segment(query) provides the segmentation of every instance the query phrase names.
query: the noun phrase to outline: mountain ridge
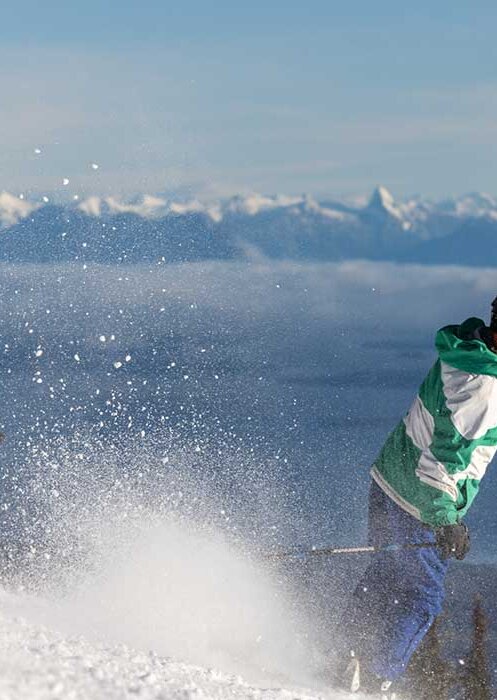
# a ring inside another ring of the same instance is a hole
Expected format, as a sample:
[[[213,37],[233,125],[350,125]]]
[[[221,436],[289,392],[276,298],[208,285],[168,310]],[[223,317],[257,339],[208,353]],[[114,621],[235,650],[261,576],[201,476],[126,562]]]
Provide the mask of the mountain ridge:
[[[126,202],[114,197],[90,197],[68,203],[54,203],[46,196],[37,201],[3,191],[0,195],[0,260],[18,262],[90,261],[103,263],[174,262],[214,259],[249,259],[254,256],[275,259],[337,261],[358,258],[428,264],[497,265],[497,199],[481,192],[439,202],[414,198],[398,202],[384,186],[378,186],[364,206],[331,201],[320,202],[309,195],[295,196],[254,194],[206,203],[196,199],[177,201],[156,195],[145,194]]]

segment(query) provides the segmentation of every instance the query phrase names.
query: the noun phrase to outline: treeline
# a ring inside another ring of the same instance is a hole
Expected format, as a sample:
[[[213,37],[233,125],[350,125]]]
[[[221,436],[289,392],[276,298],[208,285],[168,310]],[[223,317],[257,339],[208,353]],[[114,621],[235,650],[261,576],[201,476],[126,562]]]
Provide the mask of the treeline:
[[[476,595],[472,618],[472,638],[468,654],[456,664],[443,657],[443,645],[440,635],[440,625],[438,621],[434,623],[422,644],[413,657],[406,673],[407,700],[492,700],[496,697],[492,688],[492,678],[487,651],[488,623],[481,597]]]

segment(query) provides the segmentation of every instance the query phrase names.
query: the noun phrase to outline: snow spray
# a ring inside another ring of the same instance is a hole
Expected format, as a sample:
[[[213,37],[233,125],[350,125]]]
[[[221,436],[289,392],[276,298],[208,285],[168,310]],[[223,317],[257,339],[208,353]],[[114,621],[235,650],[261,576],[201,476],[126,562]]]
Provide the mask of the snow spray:
[[[39,502],[38,541],[31,558],[27,585],[49,600],[49,622],[70,633],[127,645],[191,663],[216,668],[254,680],[308,683],[319,653],[309,616],[299,603],[299,595],[284,578],[251,554],[253,541],[271,543],[290,516],[280,475],[240,450],[205,450],[203,455],[177,443],[158,449],[154,443],[112,447],[79,438],[78,445],[64,443],[47,452],[45,461],[38,460],[38,478],[33,485],[33,498]],[[245,491],[236,495],[229,490],[230,479],[245,485]],[[216,469],[208,463],[215,459]]]

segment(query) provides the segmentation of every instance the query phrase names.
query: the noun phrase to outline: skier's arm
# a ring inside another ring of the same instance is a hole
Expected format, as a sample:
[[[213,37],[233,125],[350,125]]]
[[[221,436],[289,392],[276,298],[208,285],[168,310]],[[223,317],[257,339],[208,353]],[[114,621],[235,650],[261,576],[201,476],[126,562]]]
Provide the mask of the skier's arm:
[[[479,436],[478,431],[467,432],[467,437],[463,436],[456,427],[458,420],[454,412],[447,409],[436,417],[432,442],[428,450],[423,452],[417,471],[418,476],[423,483],[426,497],[424,507],[421,514],[424,521],[436,527],[455,523],[462,519],[477,494],[480,481],[497,448],[497,432],[495,428],[488,430],[483,436]]]

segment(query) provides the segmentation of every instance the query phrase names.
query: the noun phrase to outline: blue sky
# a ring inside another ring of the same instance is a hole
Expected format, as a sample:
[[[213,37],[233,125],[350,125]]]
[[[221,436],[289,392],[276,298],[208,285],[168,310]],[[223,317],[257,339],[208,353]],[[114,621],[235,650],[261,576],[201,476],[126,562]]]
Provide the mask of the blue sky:
[[[398,197],[416,193],[436,197],[476,190],[496,192],[497,152],[496,3],[487,2],[404,2],[354,0],[343,2],[311,0],[305,3],[203,1],[163,2],[36,2],[29,0],[9,9],[9,21],[0,25],[0,57],[3,69],[3,108],[0,112],[0,188],[14,191],[104,193],[165,192],[181,196],[199,195],[206,198],[250,191],[312,193],[320,197],[368,192],[378,182],[386,184]],[[64,176],[70,179],[70,187],[60,187]],[[98,162],[98,172],[89,166]]]

